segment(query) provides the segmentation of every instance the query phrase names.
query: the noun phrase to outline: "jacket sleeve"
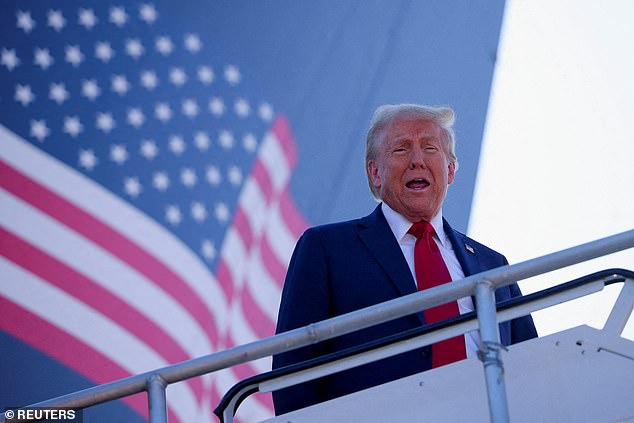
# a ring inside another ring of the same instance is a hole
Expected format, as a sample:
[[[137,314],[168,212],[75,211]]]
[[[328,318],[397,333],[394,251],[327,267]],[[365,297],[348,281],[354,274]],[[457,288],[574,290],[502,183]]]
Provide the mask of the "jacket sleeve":
[[[537,337],[537,332],[531,314],[511,320],[511,343],[513,344]],[[511,297],[520,297],[522,294],[518,285],[515,283],[509,286],[511,293]]]
[[[296,246],[291,259],[284,284],[278,318],[276,333],[281,333],[329,318],[329,290],[327,262],[326,255],[318,234],[315,230],[310,229],[301,237]],[[323,401],[323,387],[320,381],[316,380],[280,390],[273,393],[273,398],[276,415],[284,413]],[[328,352],[323,342],[280,354],[273,357],[273,370],[314,358]]]

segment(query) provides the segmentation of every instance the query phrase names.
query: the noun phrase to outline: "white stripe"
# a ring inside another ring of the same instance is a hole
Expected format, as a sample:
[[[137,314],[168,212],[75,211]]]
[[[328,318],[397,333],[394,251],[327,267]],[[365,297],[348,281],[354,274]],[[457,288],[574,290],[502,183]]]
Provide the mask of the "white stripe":
[[[244,212],[249,222],[254,239],[257,239],[261,233],[263,229],[267,212],[267,202],[257,182],[253,177],[248,177],[245,183],[238,202],[239,206]]]
[[[268,242],[279,261],[286,267],[288,267],[297,239],[285,223],[280,212],[280,206],[279,202],[276,202],[270,212],[267,226],[265,230],[265,235]]]
[[[40,184],[92,214],[136,243],[171,269],[178,275],[202,298],[204,303],[218,322],[222,322],[226,313],[226,301],[222,290],[214,276],[200,259],[184,244],[152,219],[107,190],[51,156],[37,149],[0,124],[0,157]]]
[[[58,327],[108,357],[131,374],[142,373],[168,364],[153,350],[127,331],[93,309],[80,302],[65,292],[17,266],[3,257],[0,257],[0,270],[3,276],[0,280],[0,290],[3,296],[50,323]],[[191,421],[191,410],[196,410],[197,406],[196,399],[189,385],[181,384],[170,391],[170,402],[174,404],[173,410],[184,421]]]
[[[227,230],[221,254],[222,259],[229,270],[234,288],[234,291],[239,291],[243,285],[246,259],[246,253],[245,246],[237,230],[233,226]]]
[[[194,421],[197,423],[217,423],[215,416],[211,411],[215,408],[217,404],[212,404],[210,399],[206,394],[199,408],[198,418]]]
[[[55,220],[0,188],[0,223],[11,231],[87,277],[144,314],[152,321],[168,333],[192,357],[210,353],[212,347],[205,332],[185,309],[170,296],[129,266],[77,233],[60,224]]]
[[[276,322],[281,296],[281,291],[278,284],[272,279],[262,261],[259,248],[252,249],[252,253],[249,262],[248,274],[246,278],[247,283],[246,287],[251,292],[251,296],[260,308],[269,318],[272,322]]]
[[[242,421],[251,422],[258,422],[269,418],[273,416],[272,410],[265,406],[254,397],[252,396],[246,399],[239,407],[236,417]],[[218,372],[215,380],[218,392],[223,393],[227,391],[239,381],[231,369],[225,369]]]
[[[273,187],[275,192],[279,192],[287,184],[290,177],[290,168],[285,155],[277,138],[272,133],[268,133],[265,137],[262,144],[259,156],[267,172],[271,179]]]

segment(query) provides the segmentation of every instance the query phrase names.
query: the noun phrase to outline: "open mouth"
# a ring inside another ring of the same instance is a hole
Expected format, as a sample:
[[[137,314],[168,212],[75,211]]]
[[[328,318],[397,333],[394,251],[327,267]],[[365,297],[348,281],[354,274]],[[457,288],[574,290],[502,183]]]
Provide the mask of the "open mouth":
[[[426,188],[430,185],[429,181],[423,178],[415,178],[406,183],[406,187],[410,189],[419,190],[425,189]]]

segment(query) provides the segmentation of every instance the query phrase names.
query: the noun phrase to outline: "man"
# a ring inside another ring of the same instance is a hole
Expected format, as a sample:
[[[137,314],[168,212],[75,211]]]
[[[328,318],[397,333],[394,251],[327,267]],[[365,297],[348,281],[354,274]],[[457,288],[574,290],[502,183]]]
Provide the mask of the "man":
[[[288,269],[279,312],[277,329],[279,333],[425,289],[430,278],[432,285],[461,279],[467,276],[508,264],[504,256],[452,229],[442,216],[442,206],[449,185],[454,181],[457,163],[453,130],[454,114],[451,109],[406,104],[382,106],[375,112],[367,138],[366,153],[366,170],[370,188],[376,199],[382,202],[371,214],[361,219],[308,229],[298,242]],[[273,396],[276,413],[280,414],[413,374],[477,354],[479,340],[477,331],[448,341],[405,353],[276,392]],[[469,296],[446,306],[433,308],[327,341],[275,356],[273,360],[273,369],[364,343],[440,320],[454,314],[473,311],[473,301]],[[500,324],[501,343],[507,345],[537,336],[531,317],[527,316]],[[497,302],[521,295],[516,284],[496,290]],[[440,310],[440,317],[432,315]]]

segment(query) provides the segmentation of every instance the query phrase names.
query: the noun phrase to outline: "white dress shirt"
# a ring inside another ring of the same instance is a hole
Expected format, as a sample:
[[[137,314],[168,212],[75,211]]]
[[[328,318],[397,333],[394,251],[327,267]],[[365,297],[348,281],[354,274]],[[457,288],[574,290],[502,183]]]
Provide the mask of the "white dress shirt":
[[[408,232],[413,223],[389,207],[386,203],[382,203],[382,211],[403,253],[408,265],[414,281],[416,281],[414,262],[414,250],[416,237]],[[465,276],[461,266],[454,252],[453,247],[444,230],[442,214],[442,209],[430,222],[436,232],[434,239],[440,251],[451,277],[452,281],[463,279]],[[479,331],[472,331],[465,334],[465,345],[468,358],[476,357],[480,342]],[[457,301],[460,314],[464,314],[474,310],[473,299],[470,296],[461,298]]]

